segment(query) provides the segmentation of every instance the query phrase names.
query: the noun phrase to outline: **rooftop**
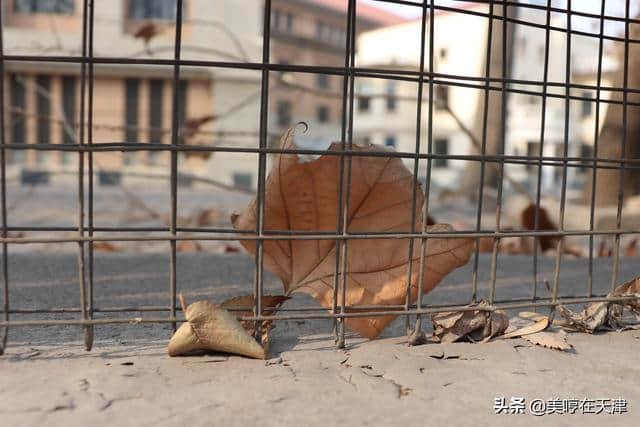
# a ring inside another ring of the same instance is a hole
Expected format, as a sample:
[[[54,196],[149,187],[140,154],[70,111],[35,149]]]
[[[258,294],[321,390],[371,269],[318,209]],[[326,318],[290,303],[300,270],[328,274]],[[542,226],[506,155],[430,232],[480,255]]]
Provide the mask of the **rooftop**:
[[[407,21],[407,19],[395,13],[370,5],[359,2],[357,4],[357,14],[359,18],[364,18],[378,23],[382,25],[395,25]],[[318,6],[346,13],[348,2],[345,0],[304,0],[313,3]]]

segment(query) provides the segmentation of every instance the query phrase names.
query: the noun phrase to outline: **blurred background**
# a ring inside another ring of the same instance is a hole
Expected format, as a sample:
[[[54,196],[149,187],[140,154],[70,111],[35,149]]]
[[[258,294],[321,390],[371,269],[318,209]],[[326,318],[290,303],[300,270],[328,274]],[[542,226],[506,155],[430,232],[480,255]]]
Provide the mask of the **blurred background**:
[[[570,52],[567,56],[567,1],[549,1],[553,9],[547,14],[547,1],[520,1],[521,7],[490,6],[487,1],[436,1],[432,29],[427,7],[425,57],[421,58],[423,1],[357,1],[355,67],[362,71],[354,80],[353,143],[381,145],[399,152],[431,152],[441,156],[429,163],[423,158],[417,167],[420,180],[431,179],[431,209],[436,219],[457,224],[459,228],[474,227],[480,179],[480,161],[459,160],[459,156],[478,154],[484,140],[487,154],[536,157],[536,161],[488,165],[483,173],[485,183],[483,227],[495,227],[499,177],[504,174],[505,225],[519,226],[523,199],[540,197],[550,216],[557,221],[559,200],[564,182],[571,214],[565,218],[565,229],[588,229],[592,195],[597,206],[594,227],[614,227],[619,181],[624,185],[624,226],[640,227],[640,178],[636,170],[627,170],[621,181],[617,170],[599,170],[593,186],[592,157],[640,159],[638,105],[628,105],[625,153],[621,151],[623,107],[606,100],[621,100],[624,80],[631,88],[639,88],[640,51],[636,42],[627,47],[628,77],[623,76],[625,57],[625,13],[636,16],[639,2],[633,0],[627,12],[623,0],[572,1]],[[92,114],[82,106],[82,77],[80,63],[56,59],[82,56],[83,0],[2,0],[4,66],[4,139],[7,144],[171,143],[173,67],[134,60],[174,58],[176,0],[94,0],[93,56],[101,59],[94,65]],[[261,70],[228,66],[198,66],[199,60],[238,64],[262,62],[264,2],[256,0],[184,0],[181,58],[197,65],[181,65],[177,100],[180,144],[255,149],[259,144],[261,88]],[[271,4],[270,63],[279,65],[327,67],[327,74],[285,68],[270,72],[267,133],[269,146],[277,147],[281,133],[302,120],[309,130],[296,136],[299,146],[322,148],[342,138],[344,79],[335,69],[345,66],[348,0],[273,0]],[[94,227],[168,225],[170,154],[161,150],[94,153]],[[30,235],[32,227],[74,227],[78,219],[78,154],[64,151],[7,150],[6,165],[8,222],[14,236]],[[230,228],[229,213],[242,208],[258,188],[258,154],[192,151],[178,154],[178,223],[182,226]],[[232,243],[180,242],[179,251],[238,251]],[[432,121],[429,125],[429,86],[425,83],[420,96],[416,75],[423,59],[423,71],[434,71]],[[143,242],[126,244],[96,243],[95,250],[154,250],[160,245]],[[492,20],[492,40],[488,40],[489,8],[500,18],[506,15],[512,22],[503,33],[502,19]],[[491,94],[485,104],[485,75],[491,76]],[[640,26],[629,25],[630,38],[640,38]],[[536,164],[540,155],[557,160],[541,167]],[[567,156],[578,158],[563,169],[565,148]],[[503,98],[501,77],[511,79]],[[632,104],[640,101],[633,91],[625,99]],[[127,64],[110,63],[111,58],[126,58]],[[413,159],[404,160],[413,171]]]

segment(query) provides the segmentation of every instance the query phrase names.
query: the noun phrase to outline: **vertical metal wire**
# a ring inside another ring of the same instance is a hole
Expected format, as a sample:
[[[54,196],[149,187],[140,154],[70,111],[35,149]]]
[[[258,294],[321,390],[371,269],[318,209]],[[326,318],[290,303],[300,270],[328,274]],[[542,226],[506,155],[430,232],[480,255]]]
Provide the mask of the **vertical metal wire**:
[[[348,27],[351,33],[349,40],[350,44],[346,54],[349,58],[349,65],[348,69],[349,75],[349,100],[348,129],[347,149],[352,151],[353,143],[353,121],[354,99],[354,90],[355,76],[353,70],[355,63],[356,9],[356,0],[350,0],[348,17],[349,21]],[[348,235],[351,182],[352,160],[352,154],[347,154],[347,165],[346,178],[345,199],[343,208],[342,235],[344,238]],[[341,303],[340,314],[346,313],[347,262],[348,252],[348,239],[342,239],[343,245],[341,263],[342,280],[341,293]],[[345,337],[346,330],[344,319],[340,323],[339,337],[337,344],[338,348],[344,348],[346,344]]]
[[[601,9],[599,35],[598,63],[597,67],[595,107],[594,145],[593,154],[594,159],[591,167],[592,172],[589,231],[593,231],[595,223],[596,184],[598,164],[598,149],[600,126],[600,103],[601,93],[602,73],[603,51],[604,41],[603,37],[604,33],[604,18],[606,7],[606,0],[602,0]],[[593,263],[594,237],[591,233],[589,236],[589,252],[587,296],[591,297],[593,294]]]
[[[355,1],[349,0],[347,11],[347,24],[345,54],[345,61],[343,77],[342,106],[341,129],[341,142],[339,160],[338,198],[337,217],[337,226],[336,235],[344,234],[346,229],[346,223],[348,220],[348,207],[346,207],[347,217],[344,212],[349,196],[347,192],[345,202],[343,203],[345,196],[344,186],[345,180],[345,151],[347,147],[348,97],[352,73],[350,72],[351,60],[350,52],[355,31],[353,27],[355,22]],[[337,302],[340,285],[340,274],[343,257],[346,265],[346,256],[347,240],[343,238],[336,246],[335,270],[333,288],[333,300],[332,313],[335,314],[338,312]],[[344,317],[334,321],[334,325],[335,339],[337,348],[344,348],[345,344],[345,337]],[[344,305],[344,299],[342,300],[341,311]],[[350,95],[353,100],[353,92]]]
[[[626,156],[627,132],[628,71],[629,43],[629,18],[630,1],[626,0],[625,5],[625,26],[624,49],[622,104],[622,135],[620,159],[624,159]],[[617,199],[617,207],[616,228],[617,232],[621,229],[622,221],[622,209],[624,197],[624,180],[626,165],[625,161],[620,163],[619,183]],[[615,289],[617,281],[619,268],[620,248],[620,233],[618,232],[615,235],[613,270],[611,281],[611,291]]]
[[[271,0],[265,0],[264,6],[262,52],[261,98],[260,113],[259,144],[260,150],[258,161],[257,218],[256,231],[259,238],[264,236],[264,207],[266,172],[266,153],[261,150],[267,148],[268,115],[269,99],[269,71],[268,66],[270,62],[271,16]],[[262,314],[263,276],[264,269],[263,252],[264,240],[260,239],[256,241],[257,247],[256,246],[254,293],[255,297],[254,306],[254,315]],[[256,338],[261,339],[262,332],[261,322],[256,322]]]
[[[178,132],[179,128],[179,100],[178,92],[180,89],[180,67],[182,26],[183,0],[176,0],[176,15],[174,47],[174,57],[172,107],[171,146],[179,146]],[[177,163],[178,151],[172,150],[170,154],[171,167],[170,184],[171,199],[170,200],[170,232],[172,236],[176,236],[177,214]],[[177,271],[176,240],[170,240],[170,267],[169,276],[170,306],[170,316],[175,318],[176,312],[177,287],[176,283],[177,279]],[[177,323],[173,322],[171,326],[175,333]]]
[[[539,157],[537,171],[537,186],[535,204],[534,230],[538,231],[540,218],[541,198],[542,173],[543,169],[542,165],[542,161],[544,153],[544,146],[546,131],[546,120],[547,98],[548,82],[549,60],[550,31],[551,21],[551,0],[547,0],[546,13],[544,59],[542,94],[541,119],[539,150]],[[532,301],[535,302],[537,298],[538,270],[538,255],[539,237],[533,237],[533,272],[532,295]]]
[[[82,30],[82,54],[83,60],[81,64],[81,82],[80,105],[80,120],[79,139],[78,144],[85,145],[85,114],[87,66],[86,65],[87,53],[88,17],[90,5],[88,0],[84,0],[83,7]],[[84,182],[85,165],[84,162],[84,152],[78,151],[78,233],[80,237],[84,237],[85,229],[85,205]],[[79,240],[78,262],[80,289],[80,300],[82,320],[88,320],[88,315],[87,308],[86,285],[85,242]],[[88,352],[91,348],[93,334],[89,325],[84,325],[84,340],[85,348]]]
[[[480,182],[476,219],[476,232],[480,232],[484,192],[485,160],[487,139],[488,117],[488,112],[490,92],[490,72],[493,30],[494,8],[494,0],[489,0],[489,6],[487,36],[487,43],[485,73],[485,80],[483,112],[482,135],[481,141]],[[476,238],[475,242],[474,257],[472,275],[472,289],[471,302],[477,301],[478,272],[479,256],[479,239]]]
[[[551,30],[551,0],[547,0],[547,18],[545,26],[544,45],[544,67],[542,79],[542,110],[540,114],[540,147],[538,153],[538,177],[536,191],[536,205],[533,230],[537,231],[540,226],[540,200],[542,196],[542,156],[544,156],[544,143],[547,118],[547,92],[549,80],[549,42]],[[539,237],[533,237],[533,282],[531,285],[531,299],[534,303],[538,296],[538,245],[540,241]]]
[[[420,77],[418,81],[417,99],[416,128],[416,136],[415,151],[416,155],[420,154],[421,148],[421,132],[423,91],[424,79],[424,64],[426,37],[427,0],[423,0],[422,7],[421,32],[420,59]],[[409,331],[409,315],[406,316],[406,326],[409,345],[416,345],[425,342],[424,332],[422,332],[421,317],[419,313],[416,317],[416,322],[413,331]],[[419,165],[420,158],[416,157],[414,161],[413,180],[412,208],[411,215],[411,233],[415,233],[416,205],[416,200],[419,183],[418,179]],[[424,282],[423,278],[424,268],[424,258],[426,254],[426,239],[421,239],[418,284],[418,296],[416,302],[418,309],[421,307],[421,303],[424,290]],[[409,311],[411,281],[413,264],[414,238],[409,239],[409,251],[405,305],[405,311]],[[428,215],[428,201],[429,195],[428,188],[424,196],[423,226],[421,231],[425,231]],[[429,71],[433,74],[433,44],[430,38],[429,55],[429,62],[430,66]],[[431,152],[430,137],[429,139],[428,151]],[[434,34],[432,25],[430,28],[430,35]],[[431,128],[428,128],[429,136],[431,136]],[[430,107],[433,101],[429,97]],[[430,76],[429,81],[431,85],[432,78]]]
[[[5,131],[5,105],[4,78],[5,74],[4,63],[4,25],[1,24],[4,22],[3,12],[4,8],[0,7],[0,77],[2,80],[0,82],[0,206],[2,217],[2,237],[7,238],[7,215],[6,192],[6,159],[5,140],[6,136]],[[8,266],[8,246],[6,242],[2,242],[2,282],[3,304],[3,320],[9,322],[9,289]],[[8,326],[2,327],[2,336],[0,339],[0,355],[2,355],[6,347],[8,336]]]
[[[508,20],[507,3],[505,2],[503,6],[502,45],[502,66],[501,75],[502,79],[501,96],[501,152],[505,154],[506,140],[507,104],[508,101],[507,82],[511,76],[511,56],[508,57]],[[499,163],[497,201],[495,223],[495,230],[500,231],[501,224],[502,202],[503,183],[504,173],[504,156]],[[491,286],[489,296],[489,303],[493,304],[495,297],[495,291],[497,276],[498,250],[500,242],[500,237],[494,238],[493,245],[491,271]],[[516,12],[518,10],[516,5]]]
[[[93,145],[93,105],[94,83],[93,47],[94,25],[94,13],[95,7],[94,0],[89,0],[88,35],[88,72],[89,76],[88,95],[87,140],[88,145]],[[88,156],[88,236],[93,237],[94,215],[94,182],[93,153],[89,151]],[[87,315],[88,319],[93,319],[93,296],[94,262],[94,242],[88,242],[88,264]],[[85,338],[85,345],[89,351],[92,348],[94,332],[93,326],[88,326]]]
[[[571,0],[567,0],[566,20],[567,30],[566,34],[565,85],[564,137],[563,144],[562,173],[562,181],[560,207],[559,222],[558,227],[561,232],[565,230],[564,221],[566,201],[567,173],[570,117],[570,94],[571,72],[571,23],[572,7]],[[554,278],[552,292],[552,301],[556,303],[559,284],[559,280],[564,240],[561,237],[557,242]]]

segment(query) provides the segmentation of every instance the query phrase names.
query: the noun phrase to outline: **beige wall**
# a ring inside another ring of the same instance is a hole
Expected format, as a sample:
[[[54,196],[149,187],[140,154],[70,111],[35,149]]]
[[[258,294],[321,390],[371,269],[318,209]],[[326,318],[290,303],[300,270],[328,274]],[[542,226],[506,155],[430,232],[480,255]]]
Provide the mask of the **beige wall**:
[[[96,75],[93,87],[93,125],[92,144],[121,142],[125,140],[125,76],[104,76]],[[212,98],[209,80],[188,79],[186,119],[212,114]],[[31,144],[36,142],[37,122],[35,73],[24,72],[19,74],[25,82],[25,143]],[[60,112],[62,101],[62,74],[49,74],[51,77],[50,100],[50,144],[61,144],[63,121]],[[138,97],[139,141],[149,142],[149,78],[141,77]],[[163,81],[163,138],[160,142],[167,144],[171,142],[172,100],[173,81],[167,76]],[[97,168],[116,169],[123,166],[123,154],[119,152],[100,153]],[[76,75],[76,117],[67,117],[68,124],[72,126],[79,141],[81,79]],[[12,143],[10,111],[11,89],[8,72],[5,76],[5,98],[7,138],[8,143]],[[47,158],[47,167],[55,169],[62,166],[62,152],[49,152],[43,156]],[[148,152],[141,151],[132,155],[132,167],[146,166],[149,162]],[[38,155],[35,150],[27,150],[25,158],[26,164],[33,167],[38,166]],[[158,157],[157,166],[168,165],[168,153],[161,153]],[[201,134],[194,139],[199,140],[206,139],[206,133],[210,126],[204,126]],[[85,114],[85,130],[84,141],[88,143],[88,135],[87,110]],[[202,169],[203,165],[198,162],[192,163]]]

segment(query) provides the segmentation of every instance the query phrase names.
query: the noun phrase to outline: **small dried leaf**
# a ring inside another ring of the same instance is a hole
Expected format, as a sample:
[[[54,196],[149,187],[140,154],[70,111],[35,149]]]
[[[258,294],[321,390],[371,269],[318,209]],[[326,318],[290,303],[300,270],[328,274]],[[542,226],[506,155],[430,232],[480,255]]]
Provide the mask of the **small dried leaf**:
[[[161,30],[159,26],[152,22],[148,22],[141,25],[133,35],[132,37],[142,39],[146,44],[153,38],[161,32]]]
[[[526,326],[506,334],[499,338],[505,339],[523,336],[540,332],[544,330],[548,327],[549,323],[548,319],[549,318],[545,317],[536,321],[536,323]]]
[[[567,342],[567,335],[563,331],[555,332],[543,331],[545,332],[539,332],[522,336],[522,338],[533,344],[552,349],[567,351],[571,350],[573,348],[571,344]]]
[[[564,326],[583,332],[592,333],[607,323],[609,319],[609,303],[605,302],[599,302],[588,305],[581,313],[575,313],[563,305],[559,305],[556,309],[559,314],[565,319],[566,323]]]
[[[521,312],[517,315],[524,319],[529,319],[534,321],[538,321],[544,318],[548,317],[544,315],[539,313],[533,312]]]
[[[637,277],[620,285],[614,289],[615,290],[608,295],[611,296],[626,296],[635,295],[637,298],[634,300],[623,301],[617,304],[623,306],[640,315],[640,277]]]
[[[480,341],[485,341],[504,332],[508,326],[508,319],[505,312],[498,310],[491,312],[484,310],[472,310],[474,311],[451,312],[435,313],[432,317],[434,327],[433,340],[445,343],[467,340],[475,342]],[[477,305],[480,306],[486,305],[484,302]]]
[[[535,219],[536,213],[536,206],[534,203],[530,203],[521,213],[521,218],[522,226],[528,230],[532,230],[536,229]],[[537,230],[557,231],[557,227],[550,218],[549,214],[545,208],[539,205],[538,214],[538,225]],[[554,248],[556,245],[558,237],[553,236],[541,236],[539,240],[542,251]]]
[[[640,252],[638,248],[638,243],[640,239],[638,238],[633,238],[628,244],[625,248],[624,252],[625,256],[640,256]]]
[[[253,312],[252,308],[255,303],[255,299],[253,295],[244,295],[224,301],[220,306],[226,309],[246,309],[241,311],[233,310],[231,313],[238,317],[252,316]],[[264,295],[262,298],[262,315],[273,315],[280,305],[291,297],[280,295]],[[261,343],[268,354],[269,338],[270,330],[276,326],[269,320],[262,323],[262,332]],[[252,337],[255,333],[255,321],[240,321],[242,325]]]
[[[185,311],[185,317],[187,321],[183,323],[170,340],[168,350],[170,356],[176,356],[189,354],[195,351],[217,351],[242,355],[260,359],[266,359],[266,351],[246,331],[233,315],[223,308],[207,301],[200,301],[190,305]]]

